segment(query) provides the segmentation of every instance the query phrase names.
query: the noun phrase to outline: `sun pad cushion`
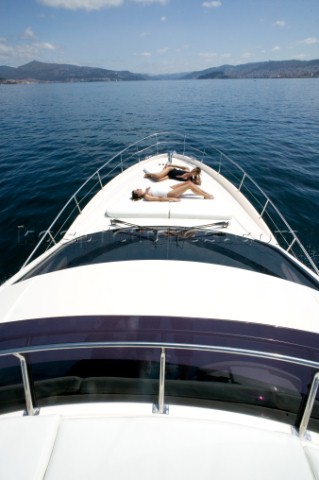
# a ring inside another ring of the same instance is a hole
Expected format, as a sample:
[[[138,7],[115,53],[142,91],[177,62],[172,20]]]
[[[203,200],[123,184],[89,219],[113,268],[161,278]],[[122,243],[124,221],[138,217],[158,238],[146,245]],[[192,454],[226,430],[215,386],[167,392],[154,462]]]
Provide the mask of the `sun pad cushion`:
[[[231,220],[232,214],[221,206],[216,200],[204,200],[198,197],[188,198],[182,198],[180,202],[148,202],[143,200],[133,201],[129,199],[118,202],[108,206],[104,215],[110,218],[158,218],[187,219],[191,218],[196,219],[221,220]]]
[[[169,218],[169,202],[148,202],[143,200],[133,201],[131,199],[127,199],[113,204],[107,207],[105,215],[110,218],[141,218],[145,217],[164,218]]]
[[[210,200],[204,200],[198,197],[194,197],[192,198],[182,198],[181,202],[171,203],[170,206],[170,218],[183,218],[206,219],[213,220],[229,220],[232,218],[232,214],[220,205],[218,201],[214,199]]]

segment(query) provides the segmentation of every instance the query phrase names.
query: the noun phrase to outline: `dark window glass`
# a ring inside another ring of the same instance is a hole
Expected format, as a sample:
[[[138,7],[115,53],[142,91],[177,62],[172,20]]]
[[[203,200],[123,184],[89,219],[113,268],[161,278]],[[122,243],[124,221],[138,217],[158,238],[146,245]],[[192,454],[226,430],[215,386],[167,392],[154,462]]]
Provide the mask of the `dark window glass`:
[[[67,268],[99,263],[134,260],[173,260],[203,262],[234,267],[253,271],[273,276],[309,286],[318,289],[318,282],[304,271],[293,261],[276,248],[269,244],[225,233],[221,231],[215,232],[197,229],[186,229],[153,227],[151,228],[128,228],[102,232],[82,237],[63,246],[29,273],[23,277],[23,280],[33,276]]]
[[[162,347],[166,345],[165,404],[188,405],[233,411],[278,420],[298,427],[313,377],[316,372],[315,366],[299,365],[295,362],[251,356],[249,350],[298,358],[306,362],[319,362],[319,343],[317,334],[294,330],[242,322],[187,318],[149,317],[124,317],[73,317],[31,320],[0,325],[0,352],[4,354],[7,348],[21,350],[63,343],[74,344],[91,342],[90,348],[65,349],[26,353],[35,407],[84,402],[137,402],[158,403],[160,362]],[[24,409],[24,396],[18,358],[3,355],[0,360],[0,412],[5,412]],[[309,427],[319,432],[319,403],[317,397]],[[117,342],[134,342],[134,346],[125,347]],[[224,351],[224,347],[237,349],[237,354]],[[103,342],[114,345],[101,348]],[[93,346],[92,342],[99,343],[99,348]],[[208,350],[199,351],[198,345]],[[208,347],[216,350],[209,352]],[[154,346],[145,346],[149,342]]]
[[[20,364],[19,360],[11,355],[10,357],[0,357],[0,413],[7,413],[13,411],[25,409],[25,400]]]

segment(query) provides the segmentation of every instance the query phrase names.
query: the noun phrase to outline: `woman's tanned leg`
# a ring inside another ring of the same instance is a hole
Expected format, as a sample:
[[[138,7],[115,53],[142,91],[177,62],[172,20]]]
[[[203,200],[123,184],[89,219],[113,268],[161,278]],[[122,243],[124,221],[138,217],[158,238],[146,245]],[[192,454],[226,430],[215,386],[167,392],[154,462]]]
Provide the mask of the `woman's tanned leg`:
[[[178,184],[173,186],[171,191],[166,195],[169,197],[173,197],[177,198],[187,191],[190,190],[195,194],[203,196],[206,199],[210,199],[215,198],[211,195],[206,192],[192,182],[191,181],[187,181],[182,184]]]
[[[146,173],[144,176],[144,178],[149,178],[154,181],[161,181],[169,179],[168,174],[172,169],[172,167],[165,167],[161,172],[157,173]]]

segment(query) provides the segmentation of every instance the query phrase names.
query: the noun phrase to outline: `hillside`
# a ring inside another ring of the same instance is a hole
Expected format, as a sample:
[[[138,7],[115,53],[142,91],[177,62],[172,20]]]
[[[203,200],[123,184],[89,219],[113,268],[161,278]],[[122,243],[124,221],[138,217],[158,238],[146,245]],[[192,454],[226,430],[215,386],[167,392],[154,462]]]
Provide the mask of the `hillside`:
[[[319,77],[319,60],[306,61],[290,60],[285,61],[273,61],[253,63],[244,64],[236,66],[226,65],[211,68],[201,71],[194,72],[186,74],[183,78],[188,79],[246,79],[275,78],[304,78]]]
[[[0,83],[53,82],[83,82],[112,81],[151,80],[160,80],[167,79],[171,80],[180,79],[255,79],[268,78],[319,78],[319,60],[306,61],[290,60],[286,61],[273,61],[243,64],[235,66],[229,65],[223,65],[218,67],[214,67],[204,70],[185,73],[161,75],[154,76],[142,74],[136,74],[129,71],[116,71],[99,68],[87,67],[65,64],[46,63],[34,61],[19,67],[0,66]]]
[[[116,81],[139,80],[147,79],[145,75],[135,74],[128,71],[114,71],[100,68],[82,67],[74,65],[64,64],[45,63],[36,61],[33,61],[29,63],[16,68],[5,66],[0,66],[0,78],[12,81],[49,82],[83,82],[106,81]]]

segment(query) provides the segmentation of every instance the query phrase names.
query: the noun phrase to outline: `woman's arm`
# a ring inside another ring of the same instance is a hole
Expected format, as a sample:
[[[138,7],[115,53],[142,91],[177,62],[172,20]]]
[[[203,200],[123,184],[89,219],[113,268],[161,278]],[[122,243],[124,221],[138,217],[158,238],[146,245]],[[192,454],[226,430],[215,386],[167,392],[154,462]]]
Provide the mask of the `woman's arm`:
[[[179,198],[171,197],[164,197],[154,196],[149,194],[145,194],[143,198],[147,201],[152,201],[169,202],[173,202],[180,201],[180,199]]]
[[[197,185],[201,185],[201,177],[198,173],[197,175],[195,175],[193,179],[193,183]]]
[[[176,168],[180,170],[189,171],[189,168],[185,166],[178,165],[172,164],[166,164],[165,167],[169,167]]]
[[[201,185],[201,178],[200,174],[192,175],[189,174],[189,172],[187,172],[181,175],[176,176],[176,179],[187,180],[191,180],[194,184],[199,185]]]

